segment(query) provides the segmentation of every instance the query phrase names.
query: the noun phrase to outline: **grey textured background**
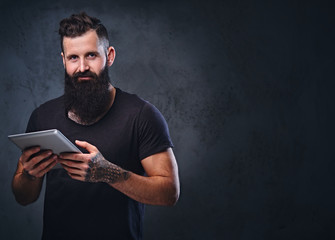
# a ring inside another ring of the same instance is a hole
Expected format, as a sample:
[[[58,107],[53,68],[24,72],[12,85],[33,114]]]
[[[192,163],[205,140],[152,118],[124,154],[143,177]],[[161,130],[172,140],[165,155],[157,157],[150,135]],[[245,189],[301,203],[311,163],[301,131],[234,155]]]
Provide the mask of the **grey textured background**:
[[[38,239],[41,233],[43,198],[30,206],[22,207],[15,202],[10,187],[11,179],[20,153],[16,147],[8,141],[7,135],[24,131],[29,117],[33,109],[47,100],[61,95],[63,91],[63,74],[57,30],[59,21],[74,12],[85,11],[100,18],[108,28],[112,44],[116,49],[117,55],[116,60],[110,71],[113,84],[127,91],[135,93],[156,105],[167,119],[175,146],[175,151],[180,169],[181,195],[179,203],[173,208],[147,206],[144,239],[335,239],[334,116],[334,7],[329,2],[295,1],[278,1],[274,4],[267,1],[152,1],[20,1],[1,1],[0,32],[1,106],[0,123],[1,142],[0,179],[0,239]]]

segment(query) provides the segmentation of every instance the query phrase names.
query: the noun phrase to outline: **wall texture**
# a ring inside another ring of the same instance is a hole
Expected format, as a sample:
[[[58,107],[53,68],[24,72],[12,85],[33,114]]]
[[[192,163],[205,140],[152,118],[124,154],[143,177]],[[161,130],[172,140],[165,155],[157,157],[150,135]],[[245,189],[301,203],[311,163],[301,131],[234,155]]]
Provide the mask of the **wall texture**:
[[[335,239],[335,215],[334,139],[334,41],[334,7],[329,3],[311,3],[307,1],[280,1],[274,4],[263,1],[99,1],[28,1],[1,1],[0,32],[1,55],[0,100],[0,139],[2,147],[0,162],[0,239],[38,239],[41,233],[42,223],[43,193],[38,202],[26,207],[19,206],[12,195],[10,185],[20,151],[8,141],[7,135],[24,131],[29,117],[33,109],[47,100],[62,95],[64,70],[61,62],[59,42],[57,33],[59,21],[74,12],[85,11],[100,18],[108,28],[112,44],[116,49],[117,58],[110,70],[112,83],[124,90],[135,93],[156,105],[167,119],[175,146],[175,152],[180,169],[181,195],[179,203],[173,208],[147,206],[144,239]]]

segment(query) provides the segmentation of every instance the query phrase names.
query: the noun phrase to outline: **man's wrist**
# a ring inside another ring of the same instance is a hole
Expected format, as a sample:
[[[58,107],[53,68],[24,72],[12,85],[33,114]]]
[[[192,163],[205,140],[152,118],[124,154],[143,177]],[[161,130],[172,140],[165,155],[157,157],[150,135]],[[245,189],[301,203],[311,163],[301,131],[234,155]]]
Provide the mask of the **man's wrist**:
[[[114,164],[110,162],[103,157],[101,153],[99,153],[95,156],[94,156],[89,164],[89,167],[85,180],[89,182],[104,182],[110,184],[111,184],[122,181],[126,181],[130,176],[130,172],[129,172]]]
[[[110,163],[108,168],[106,169],[106,173],[103,178],[103,180],[105,183],[112,184],[119,182],[127,181],[130,176],[130,171],[123,169],[117,165],[114,164],[109,162]]]

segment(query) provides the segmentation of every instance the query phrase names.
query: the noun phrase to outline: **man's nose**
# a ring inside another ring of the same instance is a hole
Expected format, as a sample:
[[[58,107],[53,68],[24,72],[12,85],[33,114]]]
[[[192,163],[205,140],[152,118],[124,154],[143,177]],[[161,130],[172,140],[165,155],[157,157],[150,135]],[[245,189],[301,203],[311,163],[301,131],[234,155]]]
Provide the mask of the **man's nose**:
[[[86,61],[87,60],[83,59],[80,61],[80,70],[79,68],[80,72],[84,72],[88,70],[89,70],[89,66]]]

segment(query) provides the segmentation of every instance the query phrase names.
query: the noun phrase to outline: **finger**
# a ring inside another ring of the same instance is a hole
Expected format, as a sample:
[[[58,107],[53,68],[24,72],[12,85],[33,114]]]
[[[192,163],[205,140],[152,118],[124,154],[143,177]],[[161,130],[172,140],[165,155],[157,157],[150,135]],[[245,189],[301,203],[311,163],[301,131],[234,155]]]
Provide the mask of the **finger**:
[[[79,175],[73,174],[68,173],[68,174],[71,178],[76,180],[83,181],[85,180],[85,178]]]
[[[61,158],[57,161],[63,165],[67,166],[68,167],[80,169],[82,165],[83,164],[85,164],[81,161],[79,161],[64,159]]]
[[[75,141],[76,145],[79,145],[77,146],[81,147],[85,149],[90,153],[94,153],[98,151],[98,149],[93,145],[85,141],[81,141],[77,140]]]
[[[58,156],[54,155],[53,156],[47,159],[46,159],[41,163],[34,168],[34,169],[27,171],[30,175],[38,177],[40,177],[42,176],[52,168],[51,166],[53,165],[53,166],[57,164],[57,160],[56,162],[57,157]]]
[[[24,167],[27,171],[31,170],[37,167],[37,165],[41,163],[42,161],[46,159],[52,155],[52,152],[50,151],[46,151],[44,152],[43,152],[39,154],[31,159],[29,161],[25,162]]]
[[[86,176],[86,172],[85,168],[72,168],[65,165],[62,165],[63,167],[69,174],[74,175],[83,176],[81,177]],[[83,165],[82,167],[84,167]]]
[[[22,152],[21,159],[20,157],[21,162],[27,162],[31,156],[32,155],[38,153],[40,151],[40,147],[38,146],[36,147],[34,147],[26,149]]]
[[[59,157],[60,157],[60,159],[75,161],[80,162],[84,162],[86,160],[85,155],[86,154],[78,153],[61,153]]]
[[[57,163],[56,159],[55,161],[54,161],[50,164],[43,170],[36,175],[36,177],[42,177],[54,167]]]

